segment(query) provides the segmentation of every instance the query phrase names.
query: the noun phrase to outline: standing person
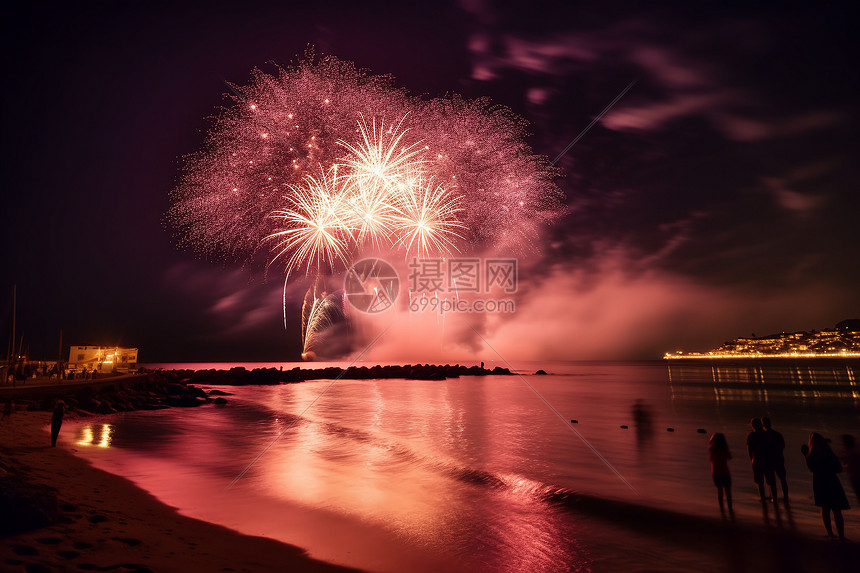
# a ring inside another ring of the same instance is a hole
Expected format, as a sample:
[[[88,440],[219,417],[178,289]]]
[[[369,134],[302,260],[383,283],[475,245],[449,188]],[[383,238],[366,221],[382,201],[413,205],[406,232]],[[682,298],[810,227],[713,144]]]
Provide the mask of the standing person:
[[[53,411],[51,422],[51,447],[55,447],[60,429],[63,421],[64,413],[64,402],[60,400],[57,403]]]
[[[847,470],[847,473],[858,501],[860,501],[860,453],[855,450],[855,440],[853,436],[848,434],[841,435],[844,451],[843,462]]]
[[[771,420],[764,416],[761,420],[766,434],[769,438],[769,453],[770,463],[776,476],[780,481],[783,496],[785,503],[789,500],[784,456],[785,442],[783,435],[772,428]]]
[[[813,492],[815,505],[821,508],[822,519],[827,533],[830,537],[835,537],[832,530],[830,513],[832,512],[835,520],[839,538],[844,540],[844,519],[841,511],[850,508],[848,502],[837,473],[842,471],[842,465],[830,448],[827,441],[821,434],[811,433],[805,454],[807,466],[813,474]]]
[[[10,419],[13,411],[12,399],[7,399],[5,403],[4,409],[2,415],[0,419],[4,421]]]
[[[764,484],[765,480],[770,487],[773,499],[776,499],[776,489],[774,472],[769,453],[769,439],[759,418],[753,418],[750,422],[752,430],[748,435],[747,440],[748,452],[752,466],[754,481],[757,485],[760,497],[762,502],[769,500],[765,495]]]
[[[722,514],[724,511],[724,494],[727,501],[729,513],[733,515],[733,510],[731,488],[731,477],[728,465],[728,461],[732,458],[725,436],[721,433],[715,433],[710,437],[708,449],[711,466],[711,470],[713,481],[718,490],[718,501]]]

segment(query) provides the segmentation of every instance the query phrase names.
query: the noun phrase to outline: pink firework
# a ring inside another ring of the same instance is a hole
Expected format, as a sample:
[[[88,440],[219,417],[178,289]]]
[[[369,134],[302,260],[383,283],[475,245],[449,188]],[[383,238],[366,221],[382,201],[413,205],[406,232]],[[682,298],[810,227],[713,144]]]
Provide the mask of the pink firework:
[[[395,87],[391,76],[374,76],[332,56],[315,59],[312,54],[295,66],[279,69],[277,77],[254,69],[249,85],[235,87],[234,105],[224,108],[208,134],[204,149],[187,157],[184,176],[172,195],[173,204],[168,216],[179,232],[182,242],[206,254],[251,259],[261,246],[271,250],[267,258],[285,261],[287,271],[304,266],[308,271],[345,264],[365,248],[416,252],[422,255],[489,248],[512,249],[532,243],[545,225],[560,214],[561,194],[554,182],[557,173],[545,157],[535,155],[525,142],[525,122],[506,108],[492,105],[486,100],[467,101],[455,96],[425,101]]]

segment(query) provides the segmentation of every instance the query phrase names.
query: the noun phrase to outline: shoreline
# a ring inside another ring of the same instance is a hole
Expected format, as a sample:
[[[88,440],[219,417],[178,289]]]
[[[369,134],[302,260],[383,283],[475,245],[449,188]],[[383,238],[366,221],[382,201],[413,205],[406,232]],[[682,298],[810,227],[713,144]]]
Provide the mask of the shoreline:
[[[119,569],[129,571],[211,571],[226,570],[252,572],[283,570],[321,572],[345,572],[358,570],[313,559],[303,549],[268,538],[244,535],[225,527],[183,516],[125,478],[99,470],[61,445],[50,448],[50,435],[46,429],[51,413],[42,411],[16,411],[0,425],[0,478],[17,478],[27,484],[55,490],[60,516],[55,524],[0,538],[0,568],[6,571],[98,570]]]
[[[39,399],[19,402],[22,409],[0,425],[0,481],[6,468],[11,468],[27,483],[56,489],[60,519],[50,526],[0,539],[0,569],[6,571],[101,570],[164,571],[212,570],[257,571],[285,570],[310,571],[357,571],[310,558],[305,550],[273,539],[245,535],[212,523],[184,516],[120,474],[106,473],[75,454],[76,444],[60,440],[56,449],[48,448],[50,411],[33,409],[44,405],[49,389],[55,390],[54,399],[71,389],[66,385],[39,388]],[[774,564],[802,563],[807,571],[853,571],[860,562],[860,546],[853,541],[843,544],[824,539],[822,530],[802,531],[749,519],[740,512],[738,523],[674,513],[648,504],[641,505],[569,492],[556,492],[547,502],[586,519],[599,531],[618,529],[621,538],[641,547],[620,563],[639,571],[648,566],[651,544],[666,551],[691,550],[695,563],[721,563],[731,554],[731,560],[767,570]],[[613,555],[620,540],[598,535],[590,540],[599,559],[594,565],[616,566],[620,564]],[[169,378],[171,386],[191,387],[191,380],[172,370],[149,375]],[[69,422],[87,420],[91,414],[81,409]],[[142,397],[152,393],[153,387],[138,386],[136,390]],[[194,380],[199,385],[219,384],[208,380]],[[112,414],[95,418],[108,421]],[[118,386],[113,392],[128,390]],[[702,546],[701,539],[711,540]]]

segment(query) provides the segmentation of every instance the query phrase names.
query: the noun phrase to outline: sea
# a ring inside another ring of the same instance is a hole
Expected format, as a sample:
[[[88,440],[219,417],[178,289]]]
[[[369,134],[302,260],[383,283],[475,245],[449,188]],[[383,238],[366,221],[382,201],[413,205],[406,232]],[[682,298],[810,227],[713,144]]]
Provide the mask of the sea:
[[[818,508],[813,505],[811,475],[799,450],[813,432],[824,434],[839,455],[845,433],[860,439],[860,363],[838,360],[789,362],[514,362],[515,376],[467,376],[439,381],[401,380],[319,380],[272,386],[202,386],[227,392],[227,404],[128,413],[79,420],[64,426],[61,440],[98,468],[125,477],[185,515],[304,548],[312,557],[373,572],[710,571],[814,570],[819,561],[788,541],[763,550],[762,538],[808,539],[828,547]],[[767,417],[784,436],[790,503],[760,503],[745,447],[752,417]],[[732,453],[733,514],[720,510],[710,472],[706,443],[713,432],[725,433]],[[152,364],[162,368],[319,367],[345,364]],[[847,537],[860,540],[860,511],[845,511]],[[841,480],[854,508],[860,505],[845,472]],[[725,531],[733,532],[739,542],[724,543]]]

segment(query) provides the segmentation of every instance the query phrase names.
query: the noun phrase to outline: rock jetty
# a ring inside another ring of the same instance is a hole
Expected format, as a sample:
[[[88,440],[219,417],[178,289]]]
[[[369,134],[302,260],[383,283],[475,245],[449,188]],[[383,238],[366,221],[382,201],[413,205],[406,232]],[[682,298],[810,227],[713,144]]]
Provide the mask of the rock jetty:
[[[307,381],[345,379],[356,380],[369,379],[441,380],[466,376],[513,375],[509,369],[500,367],[490,369],[476,366],[416,364],[408,365],[331,367],[314,369],[297,367],[286,370],[272,368],[248,370],[240,366],[226,370],[159,370],[143,371],[138,375],[72,384],[63,383],[46,386],[20,386],[16,388],[5,388],[0,400],[12,399],[16,409],[51,411],[57,400],[64,400],[69,414],[90,415],[99,414],[103,415],[126,411],[161,409],[171,407],[193,407],[209,404],[223,405],[229,402],[229,393],[216,389],[205,390],[197,386],[274,385]]]
[[[235,367],[228,370],[180,370],[168,371],[178,376],[184,382],[192,384],[221,385],[272,385],[317,380],[347,379],[351,380],[372,379],[441,380],[466,376],[514,375],[509,369],[500,367],[490,369],[477,366],[416,364],[418,365],[352,366],[346,368],[330,367],[317,369],[296,367],[286,370],[274,368],[263,368],[248,370],[243,367]]]

